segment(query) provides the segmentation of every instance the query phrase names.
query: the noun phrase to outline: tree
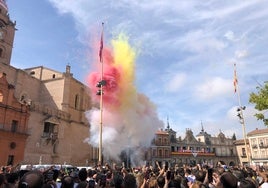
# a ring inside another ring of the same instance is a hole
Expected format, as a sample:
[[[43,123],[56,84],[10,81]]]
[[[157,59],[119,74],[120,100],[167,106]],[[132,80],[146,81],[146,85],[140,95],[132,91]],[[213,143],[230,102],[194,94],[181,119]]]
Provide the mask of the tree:
[[[232,140],[236,140],[236,137],[235,132],[232,137]]]
[[[267,127],[268,125],[268,117],[264,115],[267,112],[268,108],[268,82],[265,82],[265,85],[261,87],[257,87],[255,88],[259,91],[256,93],[251,93],[250,95],[249,102],[251,103],[255,103],[255,109],[259,111],[260,112],[255,114],[257,120],[262,120]]]

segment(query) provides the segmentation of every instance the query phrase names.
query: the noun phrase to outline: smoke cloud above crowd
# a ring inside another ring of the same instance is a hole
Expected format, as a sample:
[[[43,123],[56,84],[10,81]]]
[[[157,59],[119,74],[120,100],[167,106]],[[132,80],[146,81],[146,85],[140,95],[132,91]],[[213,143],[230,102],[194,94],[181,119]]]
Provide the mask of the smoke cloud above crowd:
[[[149,147],[156,131],[163,127],[163,122],[158,118],[156,106],[152,103],[148,97],[143,94],[138,92],[135,83],[135,62],[137,55],[137,50],[129,45],[128,37],[124,34],[120,33],[115,39],[111,40],[110,47],[104,43],[102,51],[102,62],[98,62],[98,53],[95,53],[97,57],[93,57],[95,70],[89,73],[87,83],[91,90],[93,103],[100,104],[100,96],[96,94],[100,88],[96,87],[101,78],[102,67],[103,69],[103,80],[105,80],[106,84],[103,88],[103,111],[101,116],[100,108],[95,108],[85,113],[90,123],[90,136],[86,141],[95,147],[99,147],[99,135],[101,118],[103,123],[102,134],[102,141],[104,158],[118,159],[121,152],[130,149],[135,152],[132,156],[140,156],[140,153],[144,147]]]

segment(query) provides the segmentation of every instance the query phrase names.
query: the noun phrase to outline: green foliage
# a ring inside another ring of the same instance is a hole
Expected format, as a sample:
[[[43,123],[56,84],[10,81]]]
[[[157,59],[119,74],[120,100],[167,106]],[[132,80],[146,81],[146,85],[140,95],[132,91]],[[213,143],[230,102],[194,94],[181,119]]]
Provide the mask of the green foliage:
[[[250,96],[249,102],[255,104],[255,109],[259,111],[260,112],[255,114],[257,120],[262,120],[267,127],[268,125],[268,119],[265,115],[268,109],[268,83],[267,81],[263,87],[259,87],[255,88],[259,91],[256,93],[251,93]]]

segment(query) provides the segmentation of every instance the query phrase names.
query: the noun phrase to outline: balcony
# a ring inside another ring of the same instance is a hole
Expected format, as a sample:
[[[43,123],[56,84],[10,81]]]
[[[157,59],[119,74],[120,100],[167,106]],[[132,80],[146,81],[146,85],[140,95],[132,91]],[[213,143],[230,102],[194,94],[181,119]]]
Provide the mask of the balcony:
[[[257,149],[258,148],[257,144],[256,144],[252,145],[253,150],[254,149]]]
[[[153,143],[157,146],[170,146],[170,142],[156,141]]]
[[[24,134],[29,135],[28,130],[20,130],[19,127],[15,129],[13,128],[14,129],[10,128],[13,126],[9,125],[0,124],[0,131],[8,132],[16,134]]]
[[[195,153],[197,157],[198,156],[207,157],[216,156],[214,152],[207,152],[199,151],[193,152],[190,150],[180,150],[182,151],[171,152],[171,155],[176,155],[181,156],[179,155],[184,156],[193,156]]]
[[[57,141],[58,137],[58,132],[50,132],[52,133],[47,132],[43,132],[42,138],[44,138],[46,140],[47,144],[51,141],[52,145],[53,144]]]
[[[268,144],[260,144],[259,147],[261,149],[263,149],[268,148]]]
[[[170,158],[170,155],[158,155],[156,156],[152,156],[155,158]]]
[[[268,160],[268,155],[254,155],[253,157],[252,155],[252,160]]]

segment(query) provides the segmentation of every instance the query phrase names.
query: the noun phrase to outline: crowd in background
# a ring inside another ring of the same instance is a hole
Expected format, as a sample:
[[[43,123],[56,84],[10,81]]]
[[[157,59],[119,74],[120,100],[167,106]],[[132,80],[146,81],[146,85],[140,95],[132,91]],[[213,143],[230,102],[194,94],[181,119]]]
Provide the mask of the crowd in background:
[[[248,166],[238,166],[228,167],[225,165],[218,165],[214,167],[211,167],[207,165],[199,165],[194,166],[186,165],[180,167],[176,165],[173,167],[161,166],[157,163],[154,167],[152,166],[145,165],[141,167],[130,168],[126,168],[122,166],[111,165],[105,164],[104,166],[98,165],[96,167],[88,169],[85,168],[68,170],[64,169],[57,169],[53,166],[51,166],[47,169],[23,170],[17,167],[8,166],[0,168],[0,188],[268,188],[268,172],[266,168],[258,166],[246,167]]]

